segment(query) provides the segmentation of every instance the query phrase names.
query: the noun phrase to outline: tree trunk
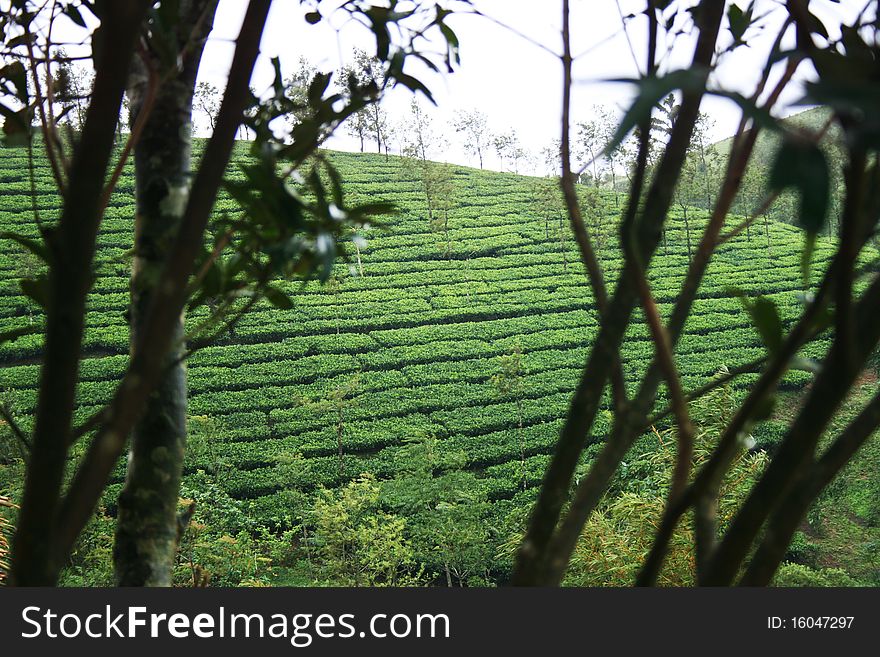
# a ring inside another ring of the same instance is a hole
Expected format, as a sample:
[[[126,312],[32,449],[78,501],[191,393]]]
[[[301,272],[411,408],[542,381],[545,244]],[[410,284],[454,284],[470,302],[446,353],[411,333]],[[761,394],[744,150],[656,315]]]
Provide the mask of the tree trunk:
[[[192,103],[197,73],[204,44],[212,27],[218,0],[191,0],[180,3],[180,50],[192,38],[188,56],[179,72],[164,79],[158,88],[151,112],[135,151],[135,190],[136,198],[135,251],[131,282],[130,340],[133,349],[144,326],[159,278],[188,199],[190,181]],[[183,348],[184,327],[182,314],[173,330],[173,348],[164,356],[169,367],[148,402],[143,415],[133,429],[125,486],[119,496],[114,562],[117,583],[123,586],[169,586],[178,542],[177,510],[186,441],[186,413],[187,393],[185,367],[178,361]],[[149,76],[144,63],[138,60],[132,74],[129,86],[133,122],[144,107],[149,89]]]

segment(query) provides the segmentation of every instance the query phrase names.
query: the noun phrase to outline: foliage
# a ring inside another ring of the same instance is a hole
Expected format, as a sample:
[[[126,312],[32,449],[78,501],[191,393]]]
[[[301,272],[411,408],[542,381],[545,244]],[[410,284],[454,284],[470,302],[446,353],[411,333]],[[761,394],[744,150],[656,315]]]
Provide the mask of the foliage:
[[[478,110],[459,111],[456,117],[453,126],[456,131],[462,135],[464,148],[470,154],[477,157],[481,170],[483,166],[484,154],[490,145],[491,135],[487,116]]]
[[[521,449],[510,429],[518,425],[517,395],[501,393],[491,380],[518,342],[522,351],[522,441],[525,448],[525,480],[532,494],[551,452],[588,344],[597,328],[584,306],[582,275],[561,263],[555,214],[550,237],[545,236],[544,214],[532,202],[533,179],[456,168],[456,197],[450,212],[450,261],[425,219],[417,168],[401,179],[399,162],[372,155],[329,153],[353,197],[383,194],[403,210],[389,220],[389,230],[375,233],[363,253],[367,278],[351,277],[343,263],[333,267],[338,287],[277,283],[292,296],[293,308],[279,311],[262,301],[237,325],[234,339],[197,351],[188,362],[191,449],[187,455],[183,497],[197,500],[195,522],[209,526],[205,544],[246,531],[268,544],[256,553],[271,560],[255,576],[263,582],[294,558],[268,554],[291,544],[268,540],[260,529],[296,531],[312,507],[312,486],[340,487],[361,471],[392,480],[414,466],[413,448],[400,449],[407,436],[433,435],[442,441],[442,454],[465,454],[464,472],[447,481],[450,487],[471,488],[457,477],[479,478],[486,506],[476,533],[493,524],[522,489]],[[706,384],[719,368],[719,351],[730,368],[762,355],[764,347],[741,303],[727,291],[730,284],[774,298],[787,321],[798,311],[799,236],[793,228],[773,223],[769,226],[778,251],[773,272],[762,272],[766,259],[763,246],[738,239],[719,253],[679,347],[681,372],[691,388]],[[78,401],[81,419],[107,401],[127,362],[128,332],[123,320],[127,287],[125,268],[114,264],[130,226],[128,199],[118,195],[119,217],[110,216],[97,267],[106,273],[88,299],[96,314],[86,333],[86,349],[108,355],[83,361]],[[26,336],[4,346],[0,380],[22,423],[33,413],[40,367],[26,362],[40,346]],[[677,294],[676,267],[687,258],[684,221],[674,213],[669,228],[669,251],[658,256],[654,292],[660,304],[671,304]],[[403,532],[430,580],[445,584],[445,574],[426,531],[388,497],[393,484],[382,482],[382,504],[407,521]],[[335,412],[327,398],[358,374],[360,384],[345,412],[345,478],[339,476]],[[581,189],[586,207],[612,236],[618,224],[609,192]],[[637,324],[627,345],[627,371],[644,369],[653,352],[645,326]],[[16,326],[18,309],[26,304],[14,278],[4,278],[4,326]],[[505,566],[493,558],[494,534],[483,567],[464,577],[465,585],[490,567],[491,581],[503,581]],[[0,174],[22,178],[20,152],[2,149]],[[609,273],[620,268],[620,255],[610,237],[602,256]],[[111,506],[124,472],[119,466],[104,502]],[[595,425],[592,440],[601,441],[610,429],[607,416]],[[655,477],[647,461],[644,470],[629,469],[633,481]],[[826,263],[831,244],[818,241],[816,260]],[[431,486],[447,486],[444,465],[433,475]],[[796,391],[812,377],[802,372],[788,384]],[[220,555],[240,549],[222,541],[214,546]],[[741,394],[750,379],[734,381],[730,392]],[[9,210],[3,218],[11,228],[22,214]],[[182,565],[176,581],[186,585],[192,574]],[[705,218],[694,208],[692,229],[700,229]],[[193,326],[207,310],[196,308],[187,320]],[[469,529],[457,543],[466,552],[477,543],[466,541]],[[558,200],[558,185],[548,178],[546,187]],[[459,504],[449,513],[468,515],[470,508]],[[247,148],[241,144],[235,158],[248,161]],[[252,503],[253,524],[243,521]],[[232,202],[223,195],[218,214]],[[211,571],[206,546],[202,566]],[[47,173],[45,160],[38,160],[41,176]],[[51,189],[44,177],[38,190]],[[209,488],[199,470],[214,481]],[[0,256],[13,264],[18,255]]]
[[[14,526],[8,515],[9,510],[13,510],[18,507],[6,496],[0,495],[0,587],[4,584],[7,578],[10,566],[10,541],[14,530]]]
[[[632,584],[651,546],[655,529],[662,515],[668,483],[675,462],[674,431],[667,429],[639,442],[625,463],[611,489],[611,496],[588,521],[573,555],[565,584],[575,586],[628,586]],[[728,422],[735,407],[734,393],[729,387],[723,387],[691,406],[698,433],[693,465],[696,469],[709,458],[721,432]],[[762,453],[741,452],[730,469],[719,491],[718,522],[719,530],[723,531],[766,466],[766,456]],[[688,523],[679,526],[672,537],[665,565],[657,582],[663,586],[692,586],[696,584],[694,557],[693,527]]]
[[[387,513],[379,508],[380,488],[372,476],[365,473],[337,492],[324,489],[320,491],[314,507],[315,539],[316,550],[322,559],[322,566],[335,581],[343,585],[356,586],[402,586],[419,584],[420,572],[415,567],[413,548],[404,535],[405,521],[396,515]]]
[[[561,427],[582,380],[596,387],[593,419],[573,435],[588,447],[573,465],[577,484],[622,417],[601,387],[603,371],[584,376],[583,365],[606,317],[634,317],[617,329],[627,384],[645,375],[659,350],[633,296],[610,315],[599,314],[599,294],[586,291],[571,236],[557,178],[537,182],[547,204],[535,203],[536,190],[521,178],[456,169],[441,172],[455,181],[455,196],[444,213],[445,245],[437,243],[425,218],[434,202],[417,170],[401,162],[315,151],[327,129],[365,109],[390,79],[420,89],[393,60],[385,71],[335,87],[329,74],[313,73],[304,98],[280,77],[248,107],[248,121],[260,147],[239,148],[209,227],[211,241],[198,260],[188,317],[191,336],[216,338],[217,307],[236,316],[230,339],[197,341],[190,362],[191,422],[198,424],[187,465],[186,498],[197,501],[178,582],[242,582],[265,582],[275,561],[290,559],[302,528],[304,545],[323,562],[323,581],[388,583],[420,580],[423,563],[431,580],[481,581],[505,575],[487,568],[492,520],[531,504],[546,467],[556,453]],[[723,361],[731,368],[774,357],[816,290],[800,293],[801,233],[792,227],[766,223],[765,231],[775,242],[771,269],[766,251],[733,234],[721,239],[673,347],[677,374],[686,392],[707,385]],[[124,175],[101,225],[82,350],[85,355],[76,383],[76,423],[86,422],[113,397],[129,363],[125,273],[131,185]],[[597,568],[622,581],[636,570],[598,561],[609,545],[637,561],[649,549],[648,529],[656,526],[674,459],[672,428],[662,424],[645,437],[640,419],[631,428],[637,447],[623,462],[610,497],[579,534],[578,554],[588,579]],[[45,288],[36,270],[24,287],[11,275],[3,278],[3,335],[18,337],[0,346],[3,385],[10,389],[27,431],[36,409],[42,336],[20,333],[30,303],[41,320]],[[649,293],[663,323],[682,300],[682,275],[695,252],[685,244],[691,233],[707,230],[707,214],[687,200],[677,209],[634,202],[637,224],[650,237],[664,233],[669,247],[651,261]],[[36,157],[32,200],[25,153],[3,149],[3,221],[19,247],[40,258],[42,232],[30,222],[33,200],[54,221],[59,200],[50,161]],[[700,90],[695,69],[639,80],[637,98],[623,125],[652,127],[672,140],[684,112],[667,95],[674,88],[688,98]],[[692,467],[703,467],[717,439],[764,370],[755,367],[734,380],[708,411],[695,404],[690,408],[699,429]],[[369,277],[346,277],[337,243],[390,207],[374,201],[379,197],[396,202],[401,211],[363,251]],[[739,455],[719,488],[717,529],[723,532],[765,460],[761,455]],[[823,372],[787,371],[799,359],[835,356],[824,324],[782,364],[771,390],[801,392]],[[755,435],[791,451],[790,421],[760,424],[770,408],[763,400],[731,437],[738,451]],[[99,580],[106,570],[108,515],[102,511],[69,572],[83,582],[87,565]],[[825,184],[813,146],[805,168],[794,167],[783,146],[778,186],[807,196],[810,180]],[[623,232],[634,223],[610,209],[611,192],[603,184],[584,196],[592,225]],[[692,528],[686,524],[672,532],[673,553],[660,581],[684,582],[691,569]],[[633,259],[613,245],[601,254],[604,272],[624,298],[632,289]],[[839,243],[822,237],[810,215],[799,219],[815,240],[811,255],[817,272],[826,273]],[[347,410],[297,405],[296,398],[331,399],[355,375],[358,388],[342,396]],[[517,349],[524,358],[504,366],[528,384],[497,386],[498,363]],[[845,117],[873,139],[858,99],[844,98]],[[415,435],[435,436],[454,457],[448,466],[428,442],[411,449],[405,440]],[[670,401],[658,378],[642,415],[663,410]],[[307,102],[311,113],[282,136],[272,128]],[[708,173],[698,152],[670,167],[684,173]],[[616,199],[615,164],[623,154],[615,147],[604,154]],[[668,122],[650,122],[654,101],[666,99]],[[654,139],[652,176],[662,176],[663,146]],[[104,502],[111,505],[123,472],[117,464]],[[418,160],[428,163],[425,136],[412,138]],[[17,70],[8,69],[7,92],[20,94]],[[6,116],[10,141],[20,139],[15,116]],[[302,281],[313,277],[336,281],[332,290]],[[753,128],[768,118],[745,106]],[[675,186],[660,178],[657,194],[672,194]],[[731,24],[738,45],[747,41],[747,31]],[[4,271],[13,272],[17,257],[4,254]],[[730,288],[737,287],[749,301],[743,309]],[[390,46],[377,29],[377,55]],[[509,439],[513,424],[519,428],[518,445]],[[548,148],[554,170],[560,148]],[[859,266],[877,257],[866,249]],[[853,290],[862,294],[866,281],[857,279]],[[324,486],[313,506],[313,486]],[[350,479],[363,471],[377,478]],[[310,539],[305,524],[319,528]],[[706,206],[719,200],[709,191]]]
[[[825,568],[817,570],[797,563],[782,563],[779,568],[773,580],[773,586],[782,587],[852,587],[863,586],[859,582],[848,575],[844,570],[837,568]]]
[[[487,502],[484,487],[473,473],[462,470],[468,458],[464,452],[451,451],[445,442],[430,436],[409,439],[396,455],[395,477],[382,485],[382,500],[392,510],[407,519],[407,534],[411,537],[415,559],[436,579],[441,579],[450,587],[455,580],[459,586],[485,583],[493,544],[487,524],[490,506]]]

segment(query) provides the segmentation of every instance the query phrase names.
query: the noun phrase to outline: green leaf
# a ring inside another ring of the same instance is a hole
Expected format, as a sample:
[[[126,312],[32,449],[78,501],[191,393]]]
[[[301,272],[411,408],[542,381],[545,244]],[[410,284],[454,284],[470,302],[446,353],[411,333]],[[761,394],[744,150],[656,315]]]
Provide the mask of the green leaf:
[[[44,262],[48,263],[49,259],[49,252],[45,245],[35,240],[13,232],[3,230],[0,234],[0,239],[8,239],[15,242],[38,257]]]
[[[769,352],[776,353],[782,345],[783,336],[781,319],[776,306],[774,302],[764,297],[758,297],[751,305],[749,310],[752,320]]]
[[[830,179],[827,161],[819,146],[811,141],[795,138],[785,138],[778,150],[768,178],[768,186],[773,191],[780,192],[786,189],[793,188],[800,192],[800,202],[798,223],[808,234],[815,235],[820,232],[825,225],[830,198]]]
[[[340,210],[344,208],[343,185],[341,177],[335,167],[329,161],[325,161],[324,163],[326,171],[331,181],[331,189],[334,203]]]
[[[638,94],[632,105],[626,113],[616,131],[605,149],[606,154],[615,151],[620,145],[631,130],[649,118],[653,109],[672,92],[678,89],[691,92],[704,90],[707,77],[707,72],[702,68],[694,68],[674,71],[662,77],[650,76],[638,80],[626,79],[611,80],[618,82],[635,83],[639,88]]]
[[[840,69],[830,65],[824,67],[831,70],[825,74],[816,83],[807,83],[804,103],[826,105],[832,108],[838,114],[847,117],[846,131],[850,133],[850,138],[859,142],[868,148],[880,149],[880,90],[877,85],[872,83],[873,65],[865,72],[858,71],[860,62],[855,58],[836,55],[827,57],[828,62],[840,62]]]
[[[284,293],[278,289],[270,286],[266,286],[264,293],[265,298],[276,308],[283,310],[291,310],[294,306],[292,300]]]
[[[803,371],[813,374],[818,374],[821,370],[821,363],[814,359],[801,356],[795,356],[790,363],[790,368],[794,370]]]
[[[772,355],[778,352],[783,342],[783,331],[782,322],[775,302],[765,297],[760,296],[753,300],[749,299],[745,292],[739,289],[734,288],[730,291],[739,298],[743,306],[749,314],[755,327],[768,351]]]
[[[747,117],[751,118],[756,126],[775,132],[780,130],[779,122],[766,108],[758,106],[754,100],[736,92],[725,91],[721,90],[715,90],[706,92],[710,95],[728,99],[735,103],[743,112]]]
[[[436,106],[436,102],[432,93],[425,84],[413,76],[398,71],[394,76],[397,83],[401,84],[414,92],[419,91],[425,96],[427,100]]]
[[[398,208],[393,203],[376,202],[359,205],[351,209],[350,214],[358,219],[377,216],[394,215],[399,212]]]
[[[27,105],[29,96],[28,92],[26,68],[22,62],[16,61],[0,67],[0,79],[11,81],[17,92],[16,98]]]
[[[35,44],[37,39],[36,35],[32,33],[25,33],[12,38],[6,42],[6,48],[11,51],[16,48],[30,44],[31,45]]]
[[[64,7],[63,12],[67,17],[77,25],[83,28],[88,27],[78,7],[72,4],[69,4]]]
[[[20,287],[24,295],[30,298],[42,308],[46,309],[48,305],[48,280],[44,275],[35,279],[22,279],[19,281]]]
[[[25,107],[17,111],[14,111],[0,104],[0,113],[4,118],[2,129],[4,142],[5,145],[12,148],[25,147],[29,144],[32,136],[31,119],[31,107]]]
[[[320,102],[329,85],[331,78],[331,74],[318,72],[317,72],[309,85],[307,93],[309,104],[313,107],[317,106]]]
[[[750,22],[741,8],[734,4],[731,4],[728,9],[728,16],[729,28],[735,42],[740,42],[748,27]]]
[[[755,422],[761,422],[770,419],[776,407],[776,395],[769,395],[760,399],[756,405],[752,416],[750,419]]]

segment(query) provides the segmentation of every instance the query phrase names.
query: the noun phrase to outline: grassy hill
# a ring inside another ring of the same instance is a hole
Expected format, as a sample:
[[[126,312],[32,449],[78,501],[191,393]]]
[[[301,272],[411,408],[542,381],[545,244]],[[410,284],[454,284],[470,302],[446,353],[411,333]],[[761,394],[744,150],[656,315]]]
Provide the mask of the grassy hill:
[[[294,302],[291,311],[260,305],[220,342],[195,354],[188,364],[193,452],[188,456],[185,489],[200,486],[198,471],[222,472],[215,483],[249,515],[276,529],[288,526],[318,487],[335,488],[365,472],[387,479],[397,474],[401,447],[413,439],[436,436],[445,450],[463,453],[466,468],[477,475],[492,505],[491,518],[498,522],[532,496],[546,464],[597,325],[592,298],[574,246],[558,218],[539,213],[532,179],[459,167],[454,170],[455,206],[450,213],[449,241],[429,223],[416,169],[395,157],[333,153],[350,195],[396,203],[401,211],[372,233],[362,255],[363,277],[343,262],[337,265],[335,285],[281,283]],[[771,222],[765,234],[738,237],[721,248],[707,276],[676,356],[687,390],[705,383],[723,366],[734,367],[762,355],[763,346],[730,286],[775,299],[786,322],[798,314],[800,232],[792,226]],[[127,361],[128,258],[133,226],[132,178],[127,176],[115,194],[100,233],[95,286],[90,296],[77,418],[81,422],[107,402]],[[31,336],[0,346],[0,389],[16,417],[28,428],[35,405],[39,373],[40,336]],[[0,149],[0,229],[35,235],[25,151]],[[0,256],[0,332],[41,320],[39,310],[19,289],[18,279],[35,272],[35,263],[9,241]],[[683,222],[673,217],[652,270],[652,288],[665,312],[676,297],[687,259]],[[622,348],[626,373],[642,372],[653,352],[646,325],[637,320]],[[501,370],[501,358],[522,350],[523,394],[501,393],[491,378]],[[51,220],[58,207],[46,162],[37,161],[37,202],[45,220]],[[617,212],[609,201],[600,222],[610,225],[600,257],[612,280],[621,263],[613,238]],[[343,433],[344,471],[338,466],[337,411],[321,401],[348,385]],[[521,411],[526,458],[526,490],[522,490],[517,427]],[[104,500],[110,513],[125,472],[120,462]],[[755,429],[759,444],[770,445],[779,430],[772,422]],[[794,371],[785,379],[786,390],[797,391],[810,380],[808,374]],[[610,413],[598,417],[591,440],[600,443],[608,429]],[[831,243],[822,240],[814,255],[819,268],[830,259]],[[235,210],[224,196],[216,210]],[[822,354],[821,342],[808,348],[810,356]]]
[[[829,118],[830,114],[828,109],[823,107],[816,107],[792,114],[783,119],[783,123],[790,127],[802,129],[811,133],[818,133],[823,127]],[[754,158],[768,164],[771,156],[771,147],[775,142],[765,134],[758,139]],[[726,155],[729,151],[732,143],[732,136],[711,145],[720,154]]]

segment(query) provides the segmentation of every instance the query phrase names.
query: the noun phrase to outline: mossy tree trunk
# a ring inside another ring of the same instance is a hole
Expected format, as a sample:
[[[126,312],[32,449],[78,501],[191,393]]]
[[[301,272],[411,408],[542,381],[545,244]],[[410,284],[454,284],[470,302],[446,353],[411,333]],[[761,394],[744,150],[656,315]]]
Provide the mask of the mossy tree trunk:
[[[182,0],[176,38],[182,64],[171,72],[159,62],[136,58],[128,88],[133,130],[141,111],[150,112],[134,152],[136,208],[134,259],[131,280],[130,341],[135,345],[157,291],[156,286],[175,237],[187,201],[191,175],[192,102],[199,65],[206,40],[212,28],[218,0]],[[185,366],[180,362],[184,331],[182,314],[173,330],[174,346],[164,357],[169,366],[132,433],[125,487],[119,497],[114,563],[117,582],[124,586],[170,586],[178,539],[177,507],[186,441],[186,415],[187,392]]]

